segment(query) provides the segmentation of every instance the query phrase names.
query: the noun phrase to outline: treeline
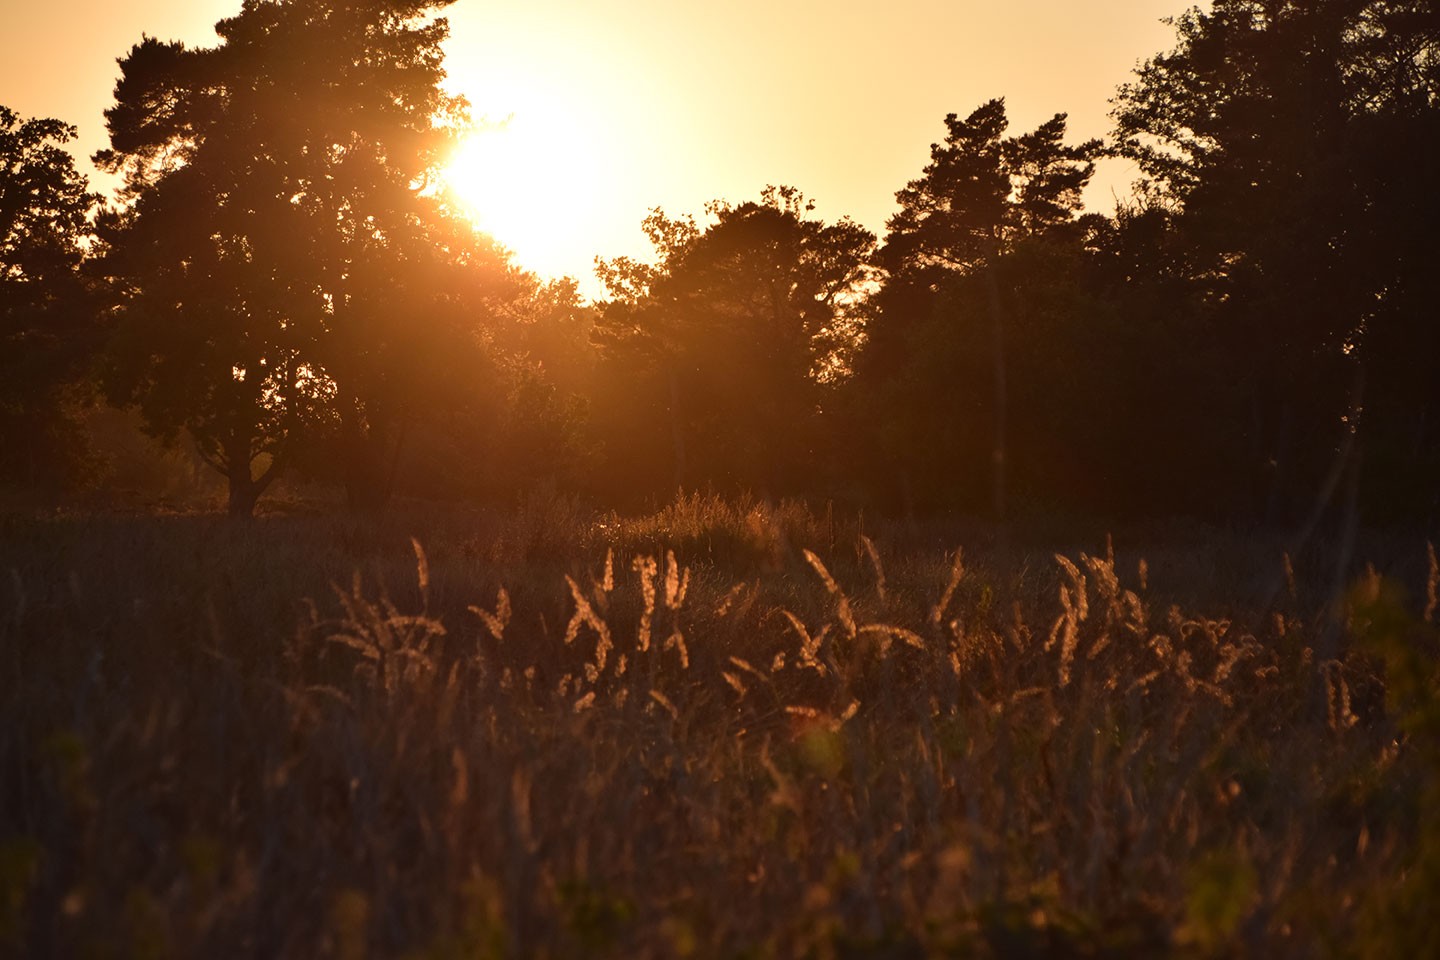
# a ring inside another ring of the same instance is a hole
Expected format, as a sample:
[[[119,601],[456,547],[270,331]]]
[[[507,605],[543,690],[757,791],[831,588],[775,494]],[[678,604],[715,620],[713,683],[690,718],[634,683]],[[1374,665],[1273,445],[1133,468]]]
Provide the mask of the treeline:
[[[1183,513],[1242,523],[1310,523],[1327,516],[1430,524],[1440,517],[1440,230],[1440,15],[1424,0],[1221,0],[1176,18],[1176,48],[1145,62],[1115,96],[1109,140],[1071,143],[1062,113],[1032,131],[1011,132],[1003,99],[948,117],[929,164],[896,194],[900,207],[881,238],[849,220],[823,223],[798,189],[778,186],[747,202],[715,202],[697,219],[653,211],[644,223],[654,257],[599,262],[607,298],[588,305],[571,282],[541,283],[470,226],[435,180],[466,119],[464,103],[441,93],[444,0],[247,2],[208,49],[144,39],[122,62],[100,165],[125,177],[121,194],[102,205],[61,147],[73,130],[0,112],[0,444],[3,481],[51,489],[85,482],[87,458],[76,412],[100,400],[137,411],[147,433],[193,447],[228,482],[231,512],[248,515],[275,477],[288,472],[341,485],[356,508],[375,509],[397,494],[495,499],[543,482],[626,507],[692,488],[823,497],[890,510],[961,510],[1001,517],[1033,509],[1126,516]],[[1082,212],[1081,196],[1102,157],[1129,159],[1142,177],[1113,216]]]

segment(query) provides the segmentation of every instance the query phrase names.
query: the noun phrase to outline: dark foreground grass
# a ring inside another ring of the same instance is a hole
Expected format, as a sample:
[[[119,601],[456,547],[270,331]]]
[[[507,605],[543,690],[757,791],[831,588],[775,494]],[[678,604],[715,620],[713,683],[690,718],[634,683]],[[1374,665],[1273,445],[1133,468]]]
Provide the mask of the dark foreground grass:
[[[1337,604],[1325,551],[1312,549],[1287,568],[1280,547],[1186,528],[1098,543],[987,549],[984,530],[915,531],[786,506],[689,499],[652,518],[591,517],[568,502],[540,498],[507,515],[417,508],[375,523],[297,514],[238,524],[208,516],[88,516],[0,519],[0,954],[39,957],[823,957],[1438,956],[1440,697],[1437,693],[1434,560],[1421,542],[1381,547],[1388,575],[1359,570]]]

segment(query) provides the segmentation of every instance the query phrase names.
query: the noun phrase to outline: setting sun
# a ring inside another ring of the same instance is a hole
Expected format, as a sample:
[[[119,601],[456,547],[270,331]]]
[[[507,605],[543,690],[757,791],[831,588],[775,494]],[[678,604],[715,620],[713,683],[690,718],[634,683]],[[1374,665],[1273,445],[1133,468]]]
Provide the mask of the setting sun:
[[[591,139],[578,121],[560,106],[534,95],[528,102],[501,113],[492,110],[460,144],[444,172],[447,188],[478,228],[512,250],[520,265],[548,274],[560,273],[574,256],[566,244],[594,215],[595,171],[585,142]]]

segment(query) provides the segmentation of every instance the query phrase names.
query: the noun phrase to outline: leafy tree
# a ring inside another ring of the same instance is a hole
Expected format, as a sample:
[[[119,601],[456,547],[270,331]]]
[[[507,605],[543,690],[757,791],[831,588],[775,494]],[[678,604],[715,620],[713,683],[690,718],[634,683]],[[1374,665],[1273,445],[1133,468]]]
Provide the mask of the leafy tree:
[[[1082,282],[1092,305],[1081,324],[1087,344],[1067,344],[1086,375],[1077,391],[1086,403],[1070,405],[1083,416],[1064,433],[1088,450],[1092,475],[1104,476],[1103,488],[1093,485],[1082,503],[1121,516],[1184,514],[1217,518],[1232,517],[1246,493],[1233,474],[1237,453],[1235,424],[1250,416],[1246,399],[1227,369],[1221,343],[1214,337],[1207,281],[1194,267],[1192,250],[1174,209],[1140,200],[1119,208],[1113,218],[1098,222],[1087,246]]]
[[[793,187],[769,187],[754,201],[735,206],[717,201],[706,208],[712,221],[703,228],[691,218],[671,219],[657,209],[643,224],[658,257],[652,265],[624,258],[600,263],[598,271],[612,297],[601,306],[595,337],[617,372],[623,368],[642,401],[615,407],[648,423],[651,438],[668,433],[674,489],[698,483],[779,493],[801,489],[813,483],[817,460],[823,459],[822,410],[832,386],[847,375],[859,334],[856,304],[869,273],[874,236],[848,219],[830,225],[808,215],[814,207]],[[667,412],[664,424],[642,413],[645,408]]]
[[[340,464],[353,506],[378,507],[391,494],[403,444],[411,428],[467,380],[466,362],[477,358],[475,329],[510,272],[501,252],[456,219],[429,185],[464,116],[464,104],[440,91],[446,21],[432,15],[451,0],[246,0],[239,14],[217,24],[220,45],[197,49],[145,39],[122,61],[115,105],[106,113],[113,147],[96,159],[126,175],[125,206],[106,222],[107,261],[122,298],[111,382],[118,396],[138,402],[152,431],[165,437],[189,431],[205,458],[230,481],[232,513],[246,515],[280,468],[319,437]]]
[[[1009,125],[1003,98],[984,103],[963,120],[953,113],[945,117],[947,132],[944,144],[931,145],[931,161],[917,178],[896,194],[901,210],[890,220],[881,259],[891,273],[908,274],[936,267],[971,272],[997,260],[1022,240],[1073,228],[1100,144],[1094,140],[1075,146],[1065,146],[1066,116],[1059,113],[1029,134],[1005,137]]]
[[[1358,470],[1357,424],[1364,424],[1367,454],[1384,468],[1369,471],[1380,487],[1416,506],[1433,497],[1409,482],[1440,462],[1434,422],[1437,346],[1433,324],[1436,197],[1429,168],[1409,159],[1433,152],[1440,139],[1440,21],[1431,3],[1400,0],[1218,0],[1209,11],[1196,9],[1175,20],[1179,45],[1146,63],[1114,101],[1120,151],[1140,166],[1151,201],[1174,209],[1188,248],[1187,261],[1204,299],[1225,378],[1240,387],[1247,410],[1230,427],[1240,442],[1229,457],[1253,478],[1255,512],[1276,519],[1294,515]]]
[[[495,465],[491,481],[501,493],[513,493],[547,483],[570,489],[592,489],[598,451],[591,429],[597,354],[591,341],[596,311],[582,302],[573,279],[542,283],[533,283],[526,294],[513,301],[490,328],[490,354],[500,359],[504,401],[496,407],[501,413],[498,431],[487,444]]]
[[[0,105],[0,452],[0,479],[50,487],[76,481],[84,465],[84,446],[71,412],[77,381],[82,379],[93,330],[93,305],[79,272],[89,228],[87,217],[95,200],[63,145],[75,137],[74,128],[52,119],[23,119],[15,112]]]
[[[547,484],[567,491],[593,487],[596,446],[589,424],[596,352],[589,341],[594,311],[582,303],[573,280],[543,282],[529,274],[515,273],[511,293],[485,316],[485,322],[475,326],[479,359],[466,359],[464,383],[448,391],[447,403],[415,424],[396,482],[403,491],[435,498],[510,499],[520,492]]]
[[[186,132],[173,160],[164,153],[169,141],[153,142],[149,129],[164,126],[158,118],[126,127],[118,108],[111,112],[112,139],[118,151],[103,159],[114,169],[128,153],[130,206],[101,219],[101,235],[106,245],[105,266],[119,300],[106,377],[113,401],[138,404],[149,432],[168,441],[187,430],[202,458],[228,480],[230,513],[246,516],[286,462],[297,434],[333,395],[333,385],[315,361],[313,348],[323,322],[324,300],[302,271],[313,256],[305,212],[281,199],[278,173],[265,162],[220,162],[203,129]],[[124,75],[116,97],[123,103],[167,104],[176,112],[224,115],[223,94],[212,89],[188,100],[162,97],[158,87],[180,74],[206,67],[201,54],[147,40],[122,65]],[[199,121],[174,117],[167,121],[182,129]],[[201,106],[192,101],[214,97],[219,102]]]
[[[992,507],[998,519],[1005,516],[1010,408],[1008,326],[1025,310],[1020,278],[1002,269],[1002,261],[1024,245],[1078,243],[1083,233],[1078,215],[1081,193],[1092,174],[1099,141],[1065,145],[1066,117],[1060,113],[1030,133],[1011,137],[1003,99],[985,103],[963,119],[947,115],[945,142],[932,145],[930,164],[896,196],[902,208],[891,220],[878,260],[886,272],[862,367],[861,388],[882,398],[875,445],[885,464],[900,463],[902,481],[923,474],[930,486],[957,489],[956,473],[974,474],[980,448],[980,418],[988,412]],[[988,332],[975,325],[979,316],[988,317]],[[988,402],[977,388],[989,381]],[[1041,346],[1025,343],[1027,352]]]

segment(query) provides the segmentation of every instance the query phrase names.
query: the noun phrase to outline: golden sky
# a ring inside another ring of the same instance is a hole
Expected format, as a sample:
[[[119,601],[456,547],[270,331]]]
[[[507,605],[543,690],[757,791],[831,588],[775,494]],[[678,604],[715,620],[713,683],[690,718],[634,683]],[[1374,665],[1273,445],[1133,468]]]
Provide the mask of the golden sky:
[[[484,135],[470,152],[473,201],[494,208],[488,224],[525,265],[547,275],[572,274],[593,294],[592,258],[646,252],[638,224],[652,206],[697,214],[708,199],[750,200],[768,183],[795,185],[817,202],[817,213],[829,219],[847,214],[879,233],[894,208],[894,193],[920,172],[949,112],[963,114],[990,97],[1006,96],[1014,131],[1034,126],[1059,110],[1069,112],[1074,139],[1106,133],[1108,99],[1140,60],[1173,46],[1173,30],[1159,21],[1190,6],[1185,0],[984,0],[799,3],[791,0],[731,0],[723,5],[681,0],[460,0],[446,12],[453,26],[447,61],[450,88],[471,98],[476,114],[512,118],[505,130]],[[0,102],[27,116],[53,116],[80,127],[78,151],[84,158],[105,145],[103,117],[118,71],[114,62],[145,34],[202,45],[214,42],[213,23],[239,10],[239,0],[55,0],[8,11],[0,48]],[[1091,208],[1108,211],[1133,174],[1119,164],[1103,169],[1089,195]]]

